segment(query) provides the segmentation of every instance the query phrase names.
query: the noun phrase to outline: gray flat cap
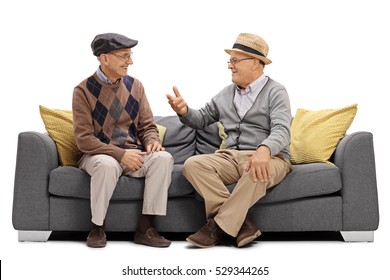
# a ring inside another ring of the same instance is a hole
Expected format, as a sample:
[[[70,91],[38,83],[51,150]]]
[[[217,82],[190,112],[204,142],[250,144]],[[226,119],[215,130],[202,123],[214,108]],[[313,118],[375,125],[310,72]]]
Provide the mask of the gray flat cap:
[[[120,34],[112,33],[103,33],[105,34],[100,34],[96,36],[93,40],[91,44],[92,51],[95,56],[98,56],[103,53],[108,53],[115,50],[123,49],[127,48],[131,48],[137,45],[138,41],[129,38]]]

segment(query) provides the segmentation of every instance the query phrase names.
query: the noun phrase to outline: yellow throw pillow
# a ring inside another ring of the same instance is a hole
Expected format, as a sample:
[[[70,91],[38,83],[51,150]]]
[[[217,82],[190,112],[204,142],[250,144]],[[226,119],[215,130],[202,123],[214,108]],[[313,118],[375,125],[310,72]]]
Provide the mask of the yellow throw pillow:
[[[221,140],[220,149],[225,149],[226,147],[226,140],[228,137],[228,136],[225,132],[224,127],[221,122],[218,122],[217,124],[218,128],[219,136]]]
[[[355,104],[339,109],[327,109],[315,111],[306,110],[302,108],[298,109],[291,126],[291,141],[290,145],[291,161],[292,164],[300,164],[318,162],[323,162],[331,164],[329,159],[335,150],[338,143],[344,137],[354,118],[357,112],[357,104]]]
[[[49,135],[54,141],[56,145],[58,153],[59,159],[61,165],[72,166],[77,166],[78,161],[83,154],[78,150],[74,137],[73,130],[73,118],[72,111],[66,110],[54,109],[50,109],[41,105],[39,107],[42,120]]]
[[[159,137],[162,144],[163,142],[163,141],[167,128],[161,125],[157,124],[156,125],[159,133]]]

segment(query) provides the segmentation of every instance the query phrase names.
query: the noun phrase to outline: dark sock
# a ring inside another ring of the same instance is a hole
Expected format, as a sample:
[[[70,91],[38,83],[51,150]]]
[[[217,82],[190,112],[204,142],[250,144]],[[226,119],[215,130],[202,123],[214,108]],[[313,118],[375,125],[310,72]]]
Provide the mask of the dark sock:
[[[146,215],[142,214],[139,221],[138,230],[142,233],[146,233],[147,230],[153,227],[153,220],[155,216],[153,215]]]

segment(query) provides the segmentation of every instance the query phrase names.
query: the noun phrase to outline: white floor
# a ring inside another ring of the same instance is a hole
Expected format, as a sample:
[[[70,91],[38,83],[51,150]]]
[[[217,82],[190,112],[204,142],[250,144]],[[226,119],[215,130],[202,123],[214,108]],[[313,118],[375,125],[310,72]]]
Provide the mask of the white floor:
[[[250,247],[239,249],[232,246],[219,246],[208,249],[200,249],[194,248],[184,241],[176,241],[168,248],[159,249],[134,244],[130,241],[114,240],[109,241],[107,247],[102,249],[92,249],[87,247],[84,241],[78,240],[67,241],[31,242],[18,242],[16,233],[5,245],[8,252],[7,258],[2,260],[2,279],[110,279],[159,279],[158,273],[174,273],[179,269],[184,274],[189,268],[195,273],[205,271],[206,275],[191,276],[187,275],[173,276],[165,276],[161,279],[255,279],[261,278],[268,279],[389,279],[388,260],[389,246],[383,231],[377,231],[374,242],[367,242],[347,243],[335,240],[307,241],[269,240],[257,241]],[[270,272],[267,276],[235,274],[234,267],[261,270]],[[155,270],[156,276],[139,275],[148,269]],[[123,275],[128,269],[139,272],[137,276]],[[217,275],[218,271],[228,275]],[[229,276],[230,267],[234,269]]]

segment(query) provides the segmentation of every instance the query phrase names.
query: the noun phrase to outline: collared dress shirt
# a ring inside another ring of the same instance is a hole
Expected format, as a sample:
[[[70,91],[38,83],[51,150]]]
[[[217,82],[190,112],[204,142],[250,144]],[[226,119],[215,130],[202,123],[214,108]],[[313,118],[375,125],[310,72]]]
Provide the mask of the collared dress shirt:
[[[253,105],[257,97],[265,85],[268,80],[268,77],[264,74],[263,74],[246,88],[245,90],[240,89],[237,85],[235,89],[234,104],[237,111],[237,112],[241,119],[243,119],[245,115]]]

